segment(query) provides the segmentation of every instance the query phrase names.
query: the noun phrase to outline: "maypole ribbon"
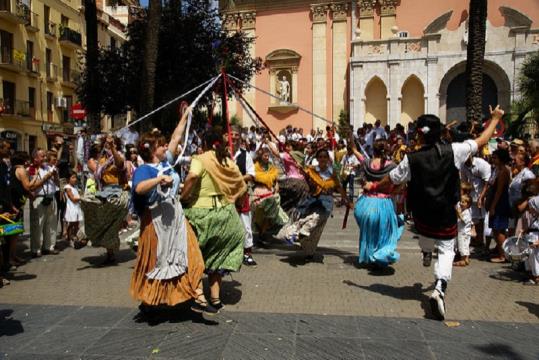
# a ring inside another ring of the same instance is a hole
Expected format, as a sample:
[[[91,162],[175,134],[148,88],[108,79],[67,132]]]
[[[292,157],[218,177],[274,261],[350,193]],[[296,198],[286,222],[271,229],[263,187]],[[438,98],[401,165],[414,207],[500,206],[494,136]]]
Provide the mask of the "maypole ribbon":
[[[231,157],[235,156],[234,155],[234,151],[232,142],[232,138],[230,121],[229,117],[228,100],[228,96],[227,89],[228,83],[227,76],[225,72],[224,68],[222,68],[221,73],[223,77],[223,87],[224,95],[223,104],[224,110],[227,126],[228,137],[229,147]]]
[[[200,84],[188,91],[180,95],[164,104],[148,113],[129,124],[128,124],[116,131],[114,133],[118,133],[122,130],[130,127],[143,120],[144,120],[152,115],[174,103],[183,97],[184,97],[192,93],[207,84],[213,81],[221,75],[212,78]]]

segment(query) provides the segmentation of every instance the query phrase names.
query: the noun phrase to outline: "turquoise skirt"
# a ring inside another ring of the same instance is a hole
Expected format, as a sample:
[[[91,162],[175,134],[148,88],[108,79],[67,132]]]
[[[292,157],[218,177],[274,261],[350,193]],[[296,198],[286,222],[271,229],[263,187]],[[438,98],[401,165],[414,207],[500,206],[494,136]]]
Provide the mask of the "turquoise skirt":
[[[384,266],[395,263],[399,260],[400,256],[396,250],[397,244],[404,230],[404,223],[397,217],[393,203],[390,198],[381,198],[371,197],[363,195],[358,200],[355,206],[354,215],[360,230],[359,241],[359,264],[365,264],[374,263]]]

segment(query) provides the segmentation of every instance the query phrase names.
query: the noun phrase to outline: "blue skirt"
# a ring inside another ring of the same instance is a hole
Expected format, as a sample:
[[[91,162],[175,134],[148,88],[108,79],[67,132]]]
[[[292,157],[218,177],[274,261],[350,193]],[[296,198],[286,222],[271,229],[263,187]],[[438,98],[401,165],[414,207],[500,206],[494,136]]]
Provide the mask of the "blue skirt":
[[[375,263],[384,266],[397,262],[401,256],[396,250],[397,244],[404,230],[404,224],[402,220],[397,217],[393,203],[390,198],[381,198],[371,197],[363,195],[358,200],[355,206],[354,215],[360,229],[359,242],[359,256],[358,260],[360,264]]]

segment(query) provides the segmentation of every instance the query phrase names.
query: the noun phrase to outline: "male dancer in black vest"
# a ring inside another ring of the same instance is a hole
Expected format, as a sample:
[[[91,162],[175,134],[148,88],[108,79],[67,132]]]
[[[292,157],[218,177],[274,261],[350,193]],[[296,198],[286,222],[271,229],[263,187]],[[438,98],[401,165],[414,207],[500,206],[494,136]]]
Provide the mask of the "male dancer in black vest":
[[[488,126],[478,138],[460,143],[442,144],[440,139],[443,128],[439,118],[434,115],[421,115],[416,122],[422,148],[405,156],[401,163],[378,183],[366,183],[365,190],[374,190],[387,187],[390,183],[397,185],[408,182],[408,196],[415,226],[420,236],[419,244],[423,252],[432,252],[436,246],[438,250],[438,259],[434,267],[435,287],[430,297],[430,302],[433,314],[437,320],[445,319],[446,310],[445,303],[445,295],[448,282],[451,278],[455,241],[457,233],[457,222],[456,205],[459,200],[460,188],[459,171],[466,160],[488,142],[504,112],[499,106],[491,112],[491,120]]]

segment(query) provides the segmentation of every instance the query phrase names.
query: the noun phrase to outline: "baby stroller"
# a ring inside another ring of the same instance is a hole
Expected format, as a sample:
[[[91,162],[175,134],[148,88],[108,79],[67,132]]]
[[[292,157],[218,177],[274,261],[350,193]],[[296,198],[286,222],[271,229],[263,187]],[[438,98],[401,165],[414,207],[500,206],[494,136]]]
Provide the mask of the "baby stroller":
[[[524,268],[524,263],[527,259],[529,255],[529,244],[534,242],[536,236],[525,234],[523,235],[510,237],[505,240],[503,244],[503,249],[505,253],[506,258],[510,261],[512,269],[517,271]]]

